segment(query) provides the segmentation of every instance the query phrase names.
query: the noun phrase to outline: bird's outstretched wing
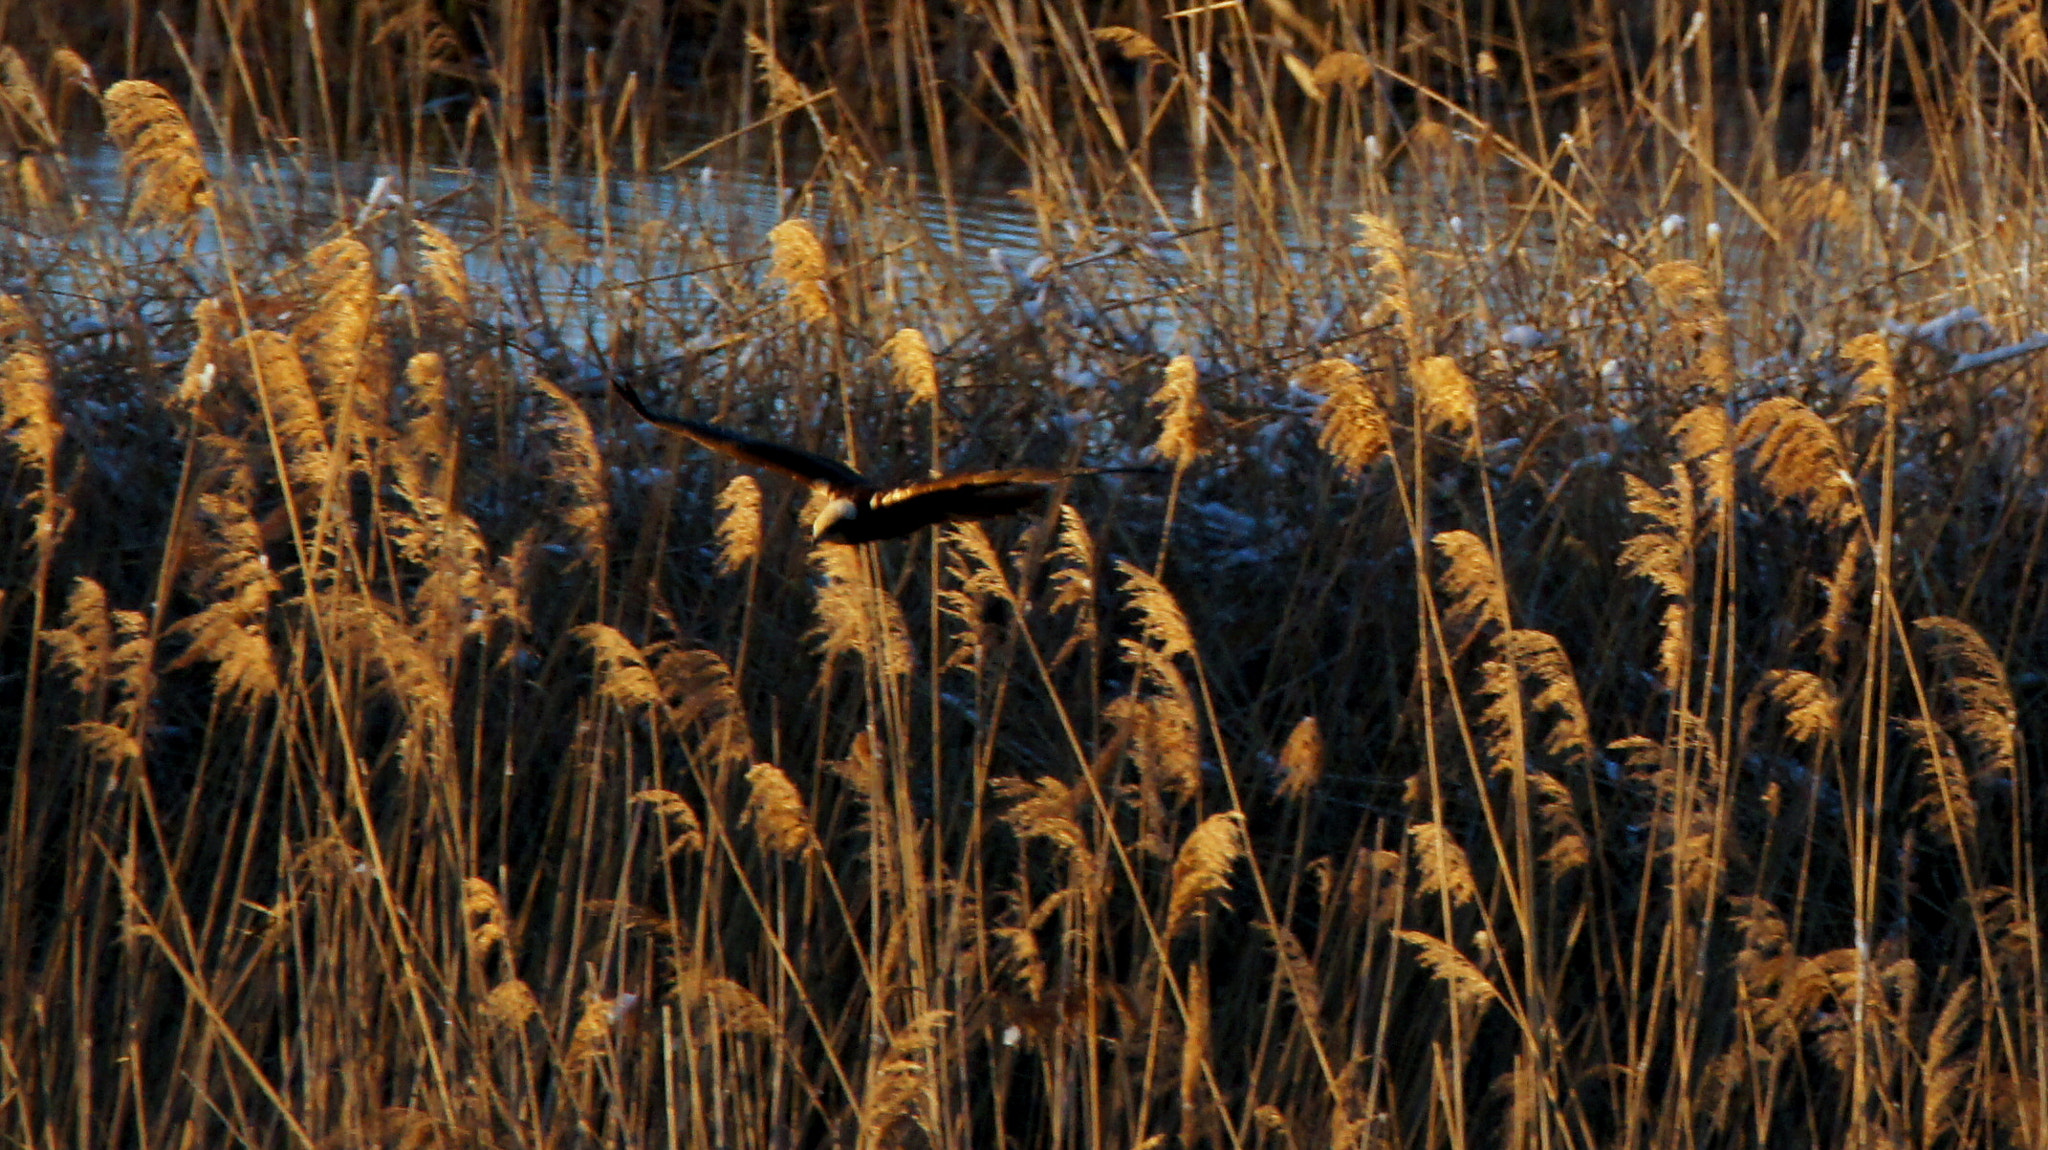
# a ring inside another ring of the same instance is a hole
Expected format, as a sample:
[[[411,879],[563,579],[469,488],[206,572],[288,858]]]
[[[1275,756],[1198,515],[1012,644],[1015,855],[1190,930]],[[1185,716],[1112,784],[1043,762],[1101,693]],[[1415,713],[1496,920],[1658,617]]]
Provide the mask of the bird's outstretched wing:
[[[634,389],[621,380],[613,379],[613,387],[632,410],[649,423],[740,461],[784,474],[809,484],[843,492],[871,489],[875,484],[841,462],[797,448],[756,439],[698,420],[657,415],[648,408]]]
[[[990,518],[1025,510],[1042,501],[1051,486],[1067,477],[1065,472],[1032,470],[1005,470],[961,474],[885,488],[874,493],[869,503],[857,516],[841,521],[829,534],[845,542],[860,542],[899,537],[933,524]]]

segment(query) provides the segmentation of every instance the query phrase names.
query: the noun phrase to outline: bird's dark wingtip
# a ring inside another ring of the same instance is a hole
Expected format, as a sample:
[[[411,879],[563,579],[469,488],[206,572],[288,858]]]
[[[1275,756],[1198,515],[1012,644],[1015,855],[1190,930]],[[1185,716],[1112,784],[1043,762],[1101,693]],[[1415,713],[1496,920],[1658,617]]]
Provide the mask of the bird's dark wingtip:
[[[648,408],[637,392],[621,378],[614,376],[611,381],[613,388],[634,412],[643,418],[652,421],[656,418]]]

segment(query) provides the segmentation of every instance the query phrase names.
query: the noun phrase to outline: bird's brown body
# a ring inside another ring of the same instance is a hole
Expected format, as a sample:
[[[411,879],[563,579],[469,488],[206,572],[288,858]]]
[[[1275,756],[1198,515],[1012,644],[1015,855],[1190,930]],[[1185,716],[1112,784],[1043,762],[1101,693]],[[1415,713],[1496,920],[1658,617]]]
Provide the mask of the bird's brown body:
[[[901,537],[933,524],[990,518],[1026,510],[1042,502],[1052,486],[1074,474],[1093,473],[1019,469],[973,472],[896,485],[878,483],[836,460],[796,448],[759,440],[699,420],[655,415],[628,384],[614,380],[614,387],[627,405],[648,422],[732,458],[790,476],[828,495],[830,500],[811,525],[814,539],[854,544]]]

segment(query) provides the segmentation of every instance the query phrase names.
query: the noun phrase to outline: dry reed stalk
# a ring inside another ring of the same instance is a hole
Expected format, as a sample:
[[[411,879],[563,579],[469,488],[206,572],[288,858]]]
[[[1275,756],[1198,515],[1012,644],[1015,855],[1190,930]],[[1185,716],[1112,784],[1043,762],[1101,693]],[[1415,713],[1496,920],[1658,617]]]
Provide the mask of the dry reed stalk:
[[[664,789],[647,789],[635,793],[630,801],[651,806],[670,828],[664,842],[662,856],[665,860],[685,851],[702,851],[705,845],[702,824],[693,807],[680,795]]]
[[[1213,437],[1211,419],[1199,393],[1197,368],[1191,355],[1178,355],[1167,365],[1162,386],[1150,398],[1163,409],[1161,431],[1153,447],[1160,456],[1172,462],[1177,470],[1185,469],[1206,452]]]
[[[913,403],[921,402],[936,406],[939,402],[939,385],[935,359],[925,336],[916,328],[902,328],[882,345],[881,352],[891,357],[894,367],[894,383],[898,390],[908,395]]]
[[[722,515],[715,532],[720,546],[716,569],[722,574],[732,574],[760,556],[763,534],[760,487],[752,476],[740,475],[731,480],[717,496],[716,507]]]
[[[771,274],[785,285],[789,306],[799,320],[807,324],[831,319],[833,309],[826,283],[829,265],[824,245],[809,222],[801,218],[793,217],[775,226],[768,234],[771,250]]]
[[[762,845],[768,852],[788,857],[796,857],[817,851],[818,845],[802,795],[778,766],[763,762],[754,765],[747,773],[750,792],[742,823],[753,826]]]
[[[180,105],[160,86],[144,80],[122,80],[107,89],[101,99],[109,133],[123,154],[124,170],[135,186],[129,209],[130,222],[160,225],[179,232],[189,245],[196,240],[201,213],[211,206],[213,199],[198,140]]]
[[[1209,896],[1229,889],[1229,873],[1246,849],[1243,833],[1244,818],[1240,813],[1226,811],[1209,816],[1184,839],[1175,855],[1168,914],[1163,935],[1169,939],[1177,937],[1186,926],[1205,914]]]
[[[605,466],[587,413],[554,383],[535,375],[529,381],[545,401],[540,423],[549,440],[548,457],[552,475],[565,489],[568,504],[562,519],[577,541],[587,562],[601,569],[608,550],[607,537],[610,508],[604,477]]]
[[[1328,398],[1317,414],[1322,426],[1318,442],[1350,477],[1356,479],[1367,467],[1391,450],[1392,440],[1389,423],[1362,370],[1347,360],[1327,358],[1310,365],[1295,376],[1297,385]]]
[[[1197,1119],[1203,1108],[1203,1088],[1211,1063],[1211,1004],[1207,974],[1199,962],[1189,966],[1185,981],[1185,1014],[1179,1070],[1179,1094],[1184,1123],[1199,1129],[1207,1124]]]

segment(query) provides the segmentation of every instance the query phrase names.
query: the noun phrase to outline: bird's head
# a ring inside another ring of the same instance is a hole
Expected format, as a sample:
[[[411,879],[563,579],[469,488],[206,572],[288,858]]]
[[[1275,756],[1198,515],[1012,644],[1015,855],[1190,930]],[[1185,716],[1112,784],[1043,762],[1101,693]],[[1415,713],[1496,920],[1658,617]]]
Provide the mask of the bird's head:
[[[839,532],[859,514],[859,507],[854,501],[844,496],[835,496],[821,509],[812,524],[813,541],[837,539]]]

